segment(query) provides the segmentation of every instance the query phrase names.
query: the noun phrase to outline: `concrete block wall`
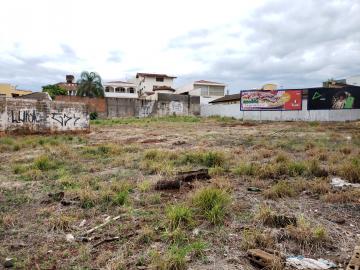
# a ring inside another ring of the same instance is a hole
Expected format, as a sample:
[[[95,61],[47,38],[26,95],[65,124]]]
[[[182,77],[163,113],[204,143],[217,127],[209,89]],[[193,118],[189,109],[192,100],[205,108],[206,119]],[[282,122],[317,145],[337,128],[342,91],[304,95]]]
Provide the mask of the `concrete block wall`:
[[[233,117],[239,119],[249,120],[278,121],[349,121],[360,120],[360,109],[338,110],[307,110],[307,100],[302,100],[302,110],[298,111],[240,111],[240,104],[227,104],[201,105],[201,116],[213,116],[217,115],[220,116]]]
[[[105,98],[94,98],[75,96],[56,96],[55,100],[57,101],[72,102],[76,102],[83,103],[87,105],[88,105],[89,111],[90,112],[97,112],[99,117],[102,118],[106,118],[107,116],[107,102]]]
[[[44,101],[28,100],[24,99],[2,98],[0,101],[0,130],[4,133],[35,134],[55,133],[76,132],[86,132],[90,129],[88,108],[85,104],[79,103]]]

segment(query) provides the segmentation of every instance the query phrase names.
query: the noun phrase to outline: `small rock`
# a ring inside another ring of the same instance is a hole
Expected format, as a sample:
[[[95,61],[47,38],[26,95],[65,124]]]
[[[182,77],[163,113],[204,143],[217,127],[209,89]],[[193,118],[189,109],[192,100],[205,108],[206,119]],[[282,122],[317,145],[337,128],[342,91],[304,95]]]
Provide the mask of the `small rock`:
[[[334,222],[341,225],[346,223],[346,220],[343,218],[337,218],[333,219],[333,221]]]
[[[192,233],[194,236],[198,236],[200,232],[201,231],[197,228],[195,228],[192,232]]]
[[[66,234],[66,241],[69,242],[73,242],[75,239],[75,237],[71,234]]]
[[[12,258],[6,258],[3,264],[5,268],[10,268],[14,266],[14,259]]]
[[[255,192],[259,192],[262,190],[260,188],[254,187],[248,187],[247,190],[250,191]]]
[[[83,227],[85,225],[86,221],[86,219],[83,219],[79,225],[79,227]]]

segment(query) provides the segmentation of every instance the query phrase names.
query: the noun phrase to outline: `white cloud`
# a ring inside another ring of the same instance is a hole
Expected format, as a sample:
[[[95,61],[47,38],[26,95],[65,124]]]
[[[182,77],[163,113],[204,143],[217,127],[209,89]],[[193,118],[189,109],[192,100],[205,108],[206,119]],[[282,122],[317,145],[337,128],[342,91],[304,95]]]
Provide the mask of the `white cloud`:
[[[34,89],[40,89],[41,85],[58,82],[68,73],[79,74],[82,70],[97,71],[105,79],[121,79],[134,75],[137,71],[160,72],[178,75],[178,85],[189,79],[210,79],[224,81],[233,89],[256,87],[267,81],[275,81],[286,86],[308,86],[328,78],[342,76],[359,71],[355,56],[360,54],[360,22],[359,15],[360,7],[357,1],[322,1],[299,0],[290,2],[283,0],[279,1],[193,0],[172,1],[166,0],[144,0],[132,1],[104,0],[100,1],[70,0],[6,0],[2,5],[3,13],[0,17],[0,82],[7,82]]]

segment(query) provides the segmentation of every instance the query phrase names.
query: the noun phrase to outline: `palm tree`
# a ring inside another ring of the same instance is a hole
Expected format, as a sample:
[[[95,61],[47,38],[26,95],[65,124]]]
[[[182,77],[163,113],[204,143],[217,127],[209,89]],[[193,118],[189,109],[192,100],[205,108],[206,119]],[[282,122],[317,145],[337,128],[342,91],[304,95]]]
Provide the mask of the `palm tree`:
[[[98,97],[104,97],[104,89],[102,83],[101,77],[96,73],[95,72],[91,72],[83,71],[81,74],[80,78],[77,83],[78,83],[77,96]]]

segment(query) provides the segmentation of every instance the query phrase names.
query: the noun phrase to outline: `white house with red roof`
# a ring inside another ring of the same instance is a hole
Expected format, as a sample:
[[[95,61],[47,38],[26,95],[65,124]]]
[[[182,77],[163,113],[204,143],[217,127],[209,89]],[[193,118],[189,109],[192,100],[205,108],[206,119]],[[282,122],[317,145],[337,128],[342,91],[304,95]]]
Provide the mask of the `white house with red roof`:
[[[203,104],[207,104],[212,101],[221,97],[225,97],[225,91],[226,85],[223,83],[216,82],[204,80],[198,80],[179,88],[176,90],[176,94],[191,95],[196,96],[200,96],[200,103]]]
[[[103,83],[105,95],[105,97],[126,98],[138,98],[138,92],[135,84],[131,82],[117,81],[111,81]]]

